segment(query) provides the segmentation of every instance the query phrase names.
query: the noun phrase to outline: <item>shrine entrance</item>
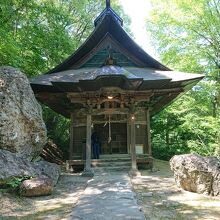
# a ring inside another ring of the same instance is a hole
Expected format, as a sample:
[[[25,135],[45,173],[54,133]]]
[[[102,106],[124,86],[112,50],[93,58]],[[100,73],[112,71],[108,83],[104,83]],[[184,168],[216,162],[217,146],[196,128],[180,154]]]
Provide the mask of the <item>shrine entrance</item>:
[[[128,153],[127,146],[127,124],[125,123],[111,123],[111,121],[109,126],[109,123],[98,124],[94,125],[94,129],[93,130],[97,132],[100,140],[101,146],[101,155],[106,154],[126,154]]]

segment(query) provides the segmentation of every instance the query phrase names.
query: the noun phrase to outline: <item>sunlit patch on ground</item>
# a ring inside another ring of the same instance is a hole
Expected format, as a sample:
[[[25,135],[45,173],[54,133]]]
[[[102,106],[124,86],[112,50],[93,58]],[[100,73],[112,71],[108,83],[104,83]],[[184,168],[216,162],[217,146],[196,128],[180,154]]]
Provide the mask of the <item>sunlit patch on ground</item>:
[[[61,220],[66,219],[78,204],[80,198],[88,196],[100,196],[100,189],[107,187],[107,191],[103,194],[102,199],[107,199],[109,202],[116,190],[118,197],[126,201],[130,199],[131,189],[127,189],[125,185],[122,184],[122,179],[127,178],[129,179],[125,172],[125,176],[115,180],[116,176],[104,173],[99,173],[99,180],[92,188],[87,187],[87,185],[92,183],[93,179],[81,177],[77,174],[63,174],[52,195],[43,197],[29,198],[23,198],[10,193],[0,192],[0,220],[14,219],[31,220],[40,219],[44,220],[46,219]],[[206,219],[220,219],[220,197],[212,197],[184,191],[177,188],[173,177],[173,173],[170,171],[168,162],[157,160],[153,171],[143,171],[142,176],[132,179],[133,189],[135,190],[139,205],[140,205],[147,219],[151,220],[158,219],[170,219],[183,220],[188,219],[190,220],[197,219],[201,220]],[[102,181],[101,180],[106,178],[106,174],[108,177],[108,182]]]
[[[0,219],[29,219],[27,220],[43,219],[41,220],[48,219],[59,220],[64,219],[70,214],[73,208],[76,204],[80,196],[84,191],[87,185],[88,178],[83,178],[78,175],[64,174],[60,177],[60,180],[54,191],[52,195],[48,196],[31,198],[24,198],[17,196],[13,194],[4,193],[0,194]]]
[[[134,178],[132,181],[134,189],[136,192],[138,201],[147,219],[153,220],[154,219],[174,219],[178,220],[185,219],[200,219],[198,220],[207,219],[220,219],[220,197],[212,197],[180,190],[176,185],[173,176],[173,174],[170,170],[168,162],[156,160],[155,164],[155,168],[152,173],[152,171],[143,171],[141,177]]]

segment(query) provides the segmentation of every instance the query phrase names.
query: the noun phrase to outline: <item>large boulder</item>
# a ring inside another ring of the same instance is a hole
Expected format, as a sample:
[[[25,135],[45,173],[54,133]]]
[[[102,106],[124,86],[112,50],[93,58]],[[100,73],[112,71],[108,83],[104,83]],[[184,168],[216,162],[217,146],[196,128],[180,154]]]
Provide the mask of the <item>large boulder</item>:
[[[29,197],[42,196],[50,195],[52,193],[53,189],[53,184],[51,180],[51,179],[43,177],[38,177],[40,178],[33,178],[28,180],[24,180],[22,183],[19,188],[19,192],[21,196]]]
[[[4,149],[16,153],[17,155],[31,160],[41,154],[43,148],[46,143],[47,138],[46,133],[46,128],[42,118],[42,111],[40,106],[36,100],[27,78],[22,72],[17,69],[10,67],[0,67],[0,149]]]
[[[39,170],[39,172],[43,175],[48,176],[52,181],[53,185],[57,185],[56,184],[59,178],[61,171],[60,166],[54,163],[51,163],[46,161],[40,160],[42,161],[35,162],[34,165],[37,170]]]
[[[9,181],[14,179],[14,178],[27,176],[28,177],[46,177],[52,180],[53,185],[56,185],[57,182],[61,171],[59,165],[51,163],[44,161],[35,162],[31,162],[26,159],[21,157],[17,157],[17,155],[8,151],[4,150],[0,150],[0,168],[1,166],[0,173],[0,186],[2,185],[6,185]]]
[[[178,187],[180,187],[185,190],[214,196],[220,195],[220,160],[215,157],[203,157],[198,155],[192,154],[186,154],[184,155],[177,155],[171,158],[170,162],[171,170],[174,171],[174,177]]]

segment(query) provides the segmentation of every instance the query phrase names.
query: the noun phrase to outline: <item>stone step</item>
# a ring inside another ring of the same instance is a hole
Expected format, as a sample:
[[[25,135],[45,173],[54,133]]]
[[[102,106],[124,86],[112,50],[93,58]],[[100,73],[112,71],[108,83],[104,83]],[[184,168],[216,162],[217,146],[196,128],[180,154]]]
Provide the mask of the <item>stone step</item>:
[[[124,171],[128,171],[126,172],[130,171],[131,167],[132,166],[115,166],[113,167],[98,167],[94,168],[94,172],[96,173],[97,172],[113,172]]]
[[[106,162],[126,162],[131,161],[131,158],[108,158],[104,159],[100,158],[101,159],[92,159],[92,162],[99,162],[97,163]]]
[[[131,165],[131,161],[116,161],[118,162],[112,161],[100,161],[94,162],[93,160],[92,165],[94,167],[118,167],[125,166],[129,166]]]
[[[108,170],[118,170],[120,171],[122,169],[130,170],[131,166],[131,159],[130,155],[126,154],[127,155],[123,155],[119,154],[121,155],[100,155],[100,159],[93,159],[91,160],[92,166],[94,169],[98,168]],[[148,156],[149,155],[138,155],[137,158],[137,164],[139,169],[147,169],[152,168],[152,164],[153,158]],[[68,170],[73,168],[75,171],[79,170],[83,170],[85,162],[84,160],[67,160],[66,167],[67,171]]]
[[[130,158],[132,157],[128,154],[101,154],[100,157],[101,159],[116,158]]]

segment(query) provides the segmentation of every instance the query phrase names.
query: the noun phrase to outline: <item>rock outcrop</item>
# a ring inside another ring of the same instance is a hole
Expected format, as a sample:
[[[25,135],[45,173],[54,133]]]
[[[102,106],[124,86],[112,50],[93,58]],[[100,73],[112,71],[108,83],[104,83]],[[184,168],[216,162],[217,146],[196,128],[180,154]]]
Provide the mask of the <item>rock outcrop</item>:
[[[40,178],[33,178],[28,180],[24,180],[20,186],[19,188],[19,192],[21,196],[29,197],[42,196],[50,195],[52,193],[53,189],[53,185],[52,181],[48,178],[42,177],[38,177]]]
[[[39,161],[34,163],[34,167],[42,174],[40,175],[44,175],[48,177],[52,180],[53,185],[57,185],[56,184],[58,181],[61,171],[60,166],[54,163],[52,163],[45,161],[41,160],[43,161]]]
[[[42,111],[40,106],[36,100],[27,78],[23,73],[16,69],[9,67],[0,67],[0,186],[6,186],[17,179],[32,178],[23,182],[20,189],[22,195],[29,196],[34,196],[47,195],[51,193],[54,185],[57,183],[60,173],[60,168],[57,164],[53,164],[45,161],[31,162],[41,154],[43,150],[43,148],[47,141],[46,127],[42,118]]]
[[[46,177],[50,179],[55,186],[57,182],[61,171],[59,165],[51,163],[44,161],[35,162],[31,162],[24,158],[18,157],[15,154],[5,150],[0,150],[0,168],[1,166],[0,173],[0,186],[2,185],[6,185],[9,181],[17,177],[29,176],[30,177]]]
[[[174,177],[178,187],[180,187],[185,190],[198,193],[215,196],[220,195],[220,160],[215,157],[203,157],[198,155],[192,154],[187,154],[183,155],[177,155],[171,158],[170,162],[171,170],[174,171]]]
[[[10,67],[0,67],[0,149],[4,149],[16,153],[17,155],[31,160],[41,154],[43,148],[46,143],[47,136],[46,135],[46,128],[42,118],[42,111],[40,106],[36,100],[27,78],[24,74],[17,69]]]

